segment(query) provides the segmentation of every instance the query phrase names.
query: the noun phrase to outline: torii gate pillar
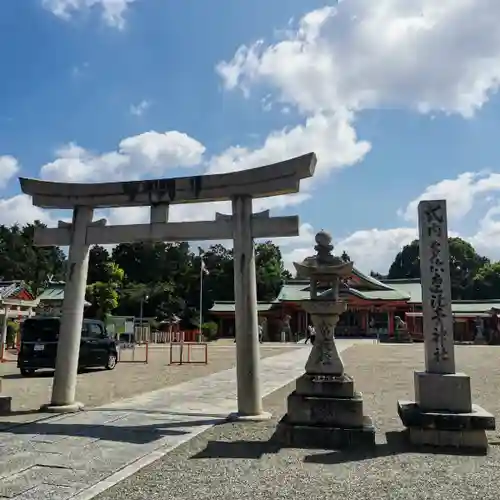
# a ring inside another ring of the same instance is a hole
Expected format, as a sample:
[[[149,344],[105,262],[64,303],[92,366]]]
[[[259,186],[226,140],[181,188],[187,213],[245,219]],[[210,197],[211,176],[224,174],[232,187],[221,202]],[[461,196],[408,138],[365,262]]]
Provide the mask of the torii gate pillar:
[[[47,411],[58,412],[66,412],[77,411],[83,408],[83,404],[75,400],[76,385],[81,336],[89,258],[89,247],[86,241],[87,227],[92,224],[93,208],[84,206],[78,206],[73,209],[73,220],[71,226],[71,243],[69,247],[67,275],[65,286],[61,318],[60,332],[51,402],[41,408]]]
[[[269,418],[270,414],[263,412],[262,405],[260,375],[260,358],[258,332],[255,254],[251,220],[252,216],[252,198],[248,196],[238,196],[233,198],[232,202],[233,218],[232,216],[234,248],[235,328],[236,339],[238,412],[232,417],[240,419],[262,419]]]

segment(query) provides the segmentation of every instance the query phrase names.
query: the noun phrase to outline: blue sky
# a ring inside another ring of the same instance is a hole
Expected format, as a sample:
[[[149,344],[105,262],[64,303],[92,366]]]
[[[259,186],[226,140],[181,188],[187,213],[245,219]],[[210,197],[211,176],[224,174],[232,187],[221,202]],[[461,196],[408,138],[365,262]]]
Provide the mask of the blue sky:
[[[500,9],[488,1],[444,0],[438,9],[431,0],[417,0],[410,9],[404,0],[372,2],[365,0],[346,0],[340,3],[305,0],[235,2],[231,0],[212,2],[160,0],[122,0],[123,11],[113,13],[111,0],[4,0],[0,5],[0,223],[25,222],[41,216],[48,224],[55,222],[58,214],[42,213],[19,195],[17,175],[60,180],[89,181],[165,176],[246,168],[315,150],[319,158],[317,177],[303,190],[308,199],[270,204],[274,213],[300,214],[301,237],[281,242],[287,262],[310,253],[314,231],[323,228],[331,231],[340,248],[345,248],[363,269],[385,271],[398,250],[415,236],[415,200],[424,197],[448,198],[451,230],[469,239],[479,250],[495,258],[500,257],[496,219],[500,181],[497,166],[500,101],[496,94],[500,73],[500,40],[490,23]],[[132,218],[144,220],[146,212],[114,211],[107,214],[112,222],[125,223]],[[174,213],[176,219],[207,218],[206,208],[190,208]],[[231,146],[245,147],[235,156]]]

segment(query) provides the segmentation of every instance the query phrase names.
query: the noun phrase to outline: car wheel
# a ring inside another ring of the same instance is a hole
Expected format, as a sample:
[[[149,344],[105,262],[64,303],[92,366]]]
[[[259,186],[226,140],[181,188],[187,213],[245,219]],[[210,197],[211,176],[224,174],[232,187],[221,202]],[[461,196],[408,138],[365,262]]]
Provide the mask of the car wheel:
[[[31,369],[20,369],[20,371],[21,375],[25,377],[32,376],[35,372],[35,370]]]
[[[117,354],[113,352],[110,352],[108,356],[107,362],[105,366],[106,369],[108,370],[112,370],[116,367],[117,361]]]

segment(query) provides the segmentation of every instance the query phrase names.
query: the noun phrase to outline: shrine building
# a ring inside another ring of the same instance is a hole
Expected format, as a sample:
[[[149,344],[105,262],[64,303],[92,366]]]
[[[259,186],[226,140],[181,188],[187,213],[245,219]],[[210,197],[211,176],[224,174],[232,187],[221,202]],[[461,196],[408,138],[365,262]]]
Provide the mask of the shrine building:
[[[422,293],[420,279],[407,279],[379,280],[367,275],[354,268],[352,276],[340,288],[340,298],[347,302],[347,310],[340,318],[336,330],[336,337],[361,337],[394,336],[397,329],[397,317],[406,322],[408,330],[414,340],[422,340]],[[300,301],[309,299],[309,281],[293,279],[284,283],[276,299],[270,302],[258,302],[259,323],[264,322],[266,339],[270,341],[279,341],[284,319],[289,317],[289,322],[294,339],[303,338],[310,320],[307,313],[301,308]],[[500,309],[500,300],[491,300],[487,302],[469,301],[453,301],[452,306],[454,321],[454,333],[456,340],[471,340],[474,335],[477,318],[489,318],[492,311]],[[219,323],[219,337],[234,337],[234,302],[215,302],[209,313]],[[318,291],[326,298],[331,291],[325,288]]]

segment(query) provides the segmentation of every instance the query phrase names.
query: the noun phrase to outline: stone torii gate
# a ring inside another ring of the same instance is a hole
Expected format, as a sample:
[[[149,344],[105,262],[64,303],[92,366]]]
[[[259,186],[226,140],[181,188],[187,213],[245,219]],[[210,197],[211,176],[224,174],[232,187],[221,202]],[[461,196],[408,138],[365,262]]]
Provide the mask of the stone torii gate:
[[[69,246],[67,275],[62,313],[60,334],[51,402],[43,408],[55,412],[78,411],[83,405],[75,400],[76,383],[84,300],[88,268],[89,246],[96,244],[110,244],[165,241],[197,241],[233,239],[236,334],[238,418],[257,419],[267,417],[263,411],[260,384],[258,329],[254,238],[290,237],[299,235],[299,216],[269,217],[269,210],[258,214],[252,214],[252,199],[297,193],[300,187],[300,181],[315,174],[316,157],[314,152],[279,163],[232,173],[152,180],[86,184],[48,182],[34,179],[20,178],[22,192],[32,197],[33,206],[50,209],[73,209],[72,223],[59,222],[58,228],[36,228],[34,244],[38,246]],[[168,223],[169,206],[174,204],[228,201],[232,201],[232,215],[217,214],[215,221]],[[131,206],[151,206],[150,224],[142,224],[106,226],[106,219],[93,221],[94,209]]]

